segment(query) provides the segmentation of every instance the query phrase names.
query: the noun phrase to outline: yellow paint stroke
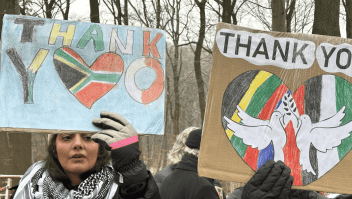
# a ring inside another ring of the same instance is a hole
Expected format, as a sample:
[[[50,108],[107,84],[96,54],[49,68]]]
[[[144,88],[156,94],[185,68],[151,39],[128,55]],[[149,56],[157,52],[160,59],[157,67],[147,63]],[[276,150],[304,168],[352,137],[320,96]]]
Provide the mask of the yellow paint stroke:
[[[243,97],[238,105],[239,106],[245,111],[249,104],[251,100],[251,99],[256,91],[272,74],[268,72],[262,71],[260,71],[250,85],[250,86]],[[232,117],[230,118],[234,121],[238,123],[242,120],[241,119],[238,115],[238,111],[236,108],[236,110]],[[232,137],[233,133],[234,132],[226,128],[226,133],[229,139]]]
[[[66,64],[67,65],[68,65],[73,68],[81,72],[82,73],[83,73],[88,76],[89,76],[89,73],[88,73],[79,67],[63,58],[55,54],[54,56],[54,60],[55,59]],[[86,66],[85,64],[84,66]]]
[[[82,78],[79,82],[69,89],[72,93],[73,91],[76,87],[77,87],[84,81],[89,77],[87,75],[86,77]]]
[[[67,31],[65,32],[60,32],[60,29],[61,25],[59,24],[54,24],[52,28],[51,33],[49,39],[49,43],[50,45],[54,45],[58,36],[64,37],[63,38],[63,45],[66,46],[70,46],[74,35],[75,29],[75,25],[68,25]]]
[[[47,55],[49,51],[45,49],[40,49],[36,55],[32,62],[28,68],[28,71],[32,71],[32,73],[35,73],[40,67]]]

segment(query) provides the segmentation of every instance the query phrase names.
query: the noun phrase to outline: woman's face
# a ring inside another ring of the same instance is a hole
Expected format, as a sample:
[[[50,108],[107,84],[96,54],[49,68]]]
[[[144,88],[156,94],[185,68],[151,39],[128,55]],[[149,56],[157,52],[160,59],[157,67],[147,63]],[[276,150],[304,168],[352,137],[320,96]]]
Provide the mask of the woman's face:
[[[99,145],[90,139],[93,134],[59,134],[56,139],[56,149],[58,157],[59,162],[66,173],[68,175],[72,174],[77,175],[83,174],[93,168],[97,160]]]

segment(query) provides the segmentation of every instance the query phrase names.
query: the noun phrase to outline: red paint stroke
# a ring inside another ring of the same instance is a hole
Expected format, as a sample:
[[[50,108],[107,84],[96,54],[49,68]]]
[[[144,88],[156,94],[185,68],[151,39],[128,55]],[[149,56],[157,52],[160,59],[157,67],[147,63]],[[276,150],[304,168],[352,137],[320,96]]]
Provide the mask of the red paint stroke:
[[[75,95],[81,102],[82,103],[89,108],[92,106],[95,101],[96,101],[110,90],[115,84],[102,83],[98,82],[91,82],[85,87],[76,93]]]
[[[302,185],[301,167],[299,164],[299,158],[300,152],[296,144],[296,138],[295,131],[293,127],[292,121],[290,121],[285,128],[287,139],[286,145],[284,146],[283,150],[285,159],[284,161],[285,165],[286,165],[291,168],[291,174],[294,178],[293,186],[294,185]]]
[[[270,119],[270,117],[274,111],[279,101],[287,91],[287,86],[286,88],[285,84],[281,84],[275,91],[271,97],[269,99],[263,108],[258,116],[259,119],[268,120]]]
[[[119,55],[112,53],[104,53],[106,54],[102,54],[94,63],[91,67],[91,70],[94,71],[99,71],[118,72],[122,72],[123,70],[124,63],[122,59]]]
[[[153,69],[155,69],[154,70],[156,74],[156,78],[151,87],[144,91],[142,93],[141,99],[142,103],[146,104],[151,102],[158,98],[162,92],[163,90],[163,85],[164,81],[163,72],[161,65],[158,61],[152,58],[145,58],[145,65]]]
[[[287,92],[287,88],[285,84],[281,84],[275,91],[268,100],[262,109],[257,118],[260,119],[265,120],[269,120],[271,115],[275,109],[275,107],[284,94]],[[246,163],[254,170],[257,170],[257,163],[259,155],[259,150],[255,148],[254,150],[251,146],[248,146],[245,154],[243,158]]]
[[[305,86],[304,84],[300,86],[293,95],[294,100],[296,104],[297,109],[299,114],[300,115],[304,114],[304,98],[305,90]]]
[[[150,50],[153,56],[157,58],[161,58],[160,57],[158,50],[156,46],[156,44],[162,36],[162,34],[160,33],[158,33],[150,44],[149,45],[150,37],[150,33],[149,31],[145,31],[144,34],[144,40],[143,45],[144,43],[143,52],[143,56],[149,56],[149,50]]]
[[[259,150],[256,148],[252,148],[252,147],[248,145],[247,148],[247,149],[244,156],[243,155],[243,159],[253,170],[257,170],[257,162],[259,155]]]
[[[71,49],[67,47],[63,47],[62,50],[65,51],[74,58],[82,64],[85,65],[85,63],[83,59],[74,51]]]

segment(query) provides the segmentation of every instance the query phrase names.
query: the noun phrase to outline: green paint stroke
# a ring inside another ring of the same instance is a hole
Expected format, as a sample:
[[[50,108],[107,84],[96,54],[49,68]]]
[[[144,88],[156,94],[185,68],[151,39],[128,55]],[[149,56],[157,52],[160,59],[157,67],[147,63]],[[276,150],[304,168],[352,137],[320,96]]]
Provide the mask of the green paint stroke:
[[[99,25],[95,24],[91,25],[82,37],[79,42],[77,46],[79,48],[83,49],[92,38],[95,48],[95,52],[100,51],[104,49],[103,34],[101,29]],[[94,34],[92,34],[93,32],[94,30]]]
[[[86,72],[90,74],[92,74],[92,71],[83,65],[68,53],[67,53],[61,49],[59,49],[55,51],[55,54],[61,57],[67,61],[73,64],[81,69]]]
[[[25,103],[28,104],[32,104],[34,103],[33,96],[33,90],[34,80],[36,76],[36,70],[33,74],[33,71],[29,70],[27,71],[28,79],[28,93],[27,98]]]
[[[253,117],[257,118],[259,114],[269,99],[273,94],[276,90],[282,83],[281,79],[276,76],[277,75],[272,75],[259,87],[253,96],[245,112]]]
[[[257,117],[265,105],[267,101],[276,90],[281,84],[282,83],[281,79],[274,75],[272,75],[258,88],[251,99],[251,100],[248,106],[245,111],[245,112],[253,117]],[[233,135],[230,140],[232,145],[241,157],[243,158],[247,149],[247,145],[244,144],[242,138],[237,137]],[[242,124],[241,121],[240,124]]]
[[[115,83],[120,79],[121,75],[117,74],[93,74],[86,79],[71,92],[74,94],[75,94],[83,88],[92,81],[96,80],[101,83]]]
[[[233,135],[230,140],[230,141],[232,145],[239,155],[243,158],[244,155],[246,151],[247,147],[248,146],[243,143],[243,139]]]
[[[343,125],[352,120],[352,87],[350,83],[343,79],[337,76],[335,76],[336,98],[336,110],[338,111],[344,106],[346,106],[345,110],[345,114],[346,114],[342,121],[343,122],[339,125]],[[341,145],[337,147],[339,158],[340,160],[351,150],[352,146],[352,139],[351,135],[343,140],[342,139]]]

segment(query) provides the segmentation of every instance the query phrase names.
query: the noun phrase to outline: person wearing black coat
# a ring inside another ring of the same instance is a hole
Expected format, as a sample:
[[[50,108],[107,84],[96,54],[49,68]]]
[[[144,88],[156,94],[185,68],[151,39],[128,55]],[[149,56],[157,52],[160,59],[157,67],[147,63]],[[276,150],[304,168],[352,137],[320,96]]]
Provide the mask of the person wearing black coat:
[[[174,164],[172,163],[170,164],[161,170],[156,174],[154,175],[154,179],[159,189],[160,189],[161,185],[165,178],[173,172],[176,168],[177,164]]]
[[[184,147],[190,132],[194,130],[200,128],[194,127],[189,127],[185,129],[177,136],[175,141],[171,149],[169,150],[167,160],[172,163],[170,164],[161,170],[154,175],[154,178],[156,182],[159,189],[165,177],[172,173],[175,170],[176,166],[182,158],[184,154]]]
[[[183,155],[184,155],[184,147],[190,132],[200,128],[194,127],[188,127],[179,134],[176,138],[176,140],[169,152],[168,155],[168,160],[172,163],[167,166],[158,172],[154,175],[154,179],[160,191],[160,189],[161,185],[164,179],[174,171],[177,165],[180,161],[181,160]],[[219,181],[220,180],[212,179],[208,178],[208,179],[214,186],[218,192],[219,195],[221,199],[226,199],[226,195],[223,190]]]
[[[160,195],[162,199],[219,199],[219,195],[211,182],[207,178],[198,176],[197,168],[198,162],[198,158],[202,129],[196,129],[191,132],[186,142],[185,153],[173,172],[165,178],[160,188]]]

